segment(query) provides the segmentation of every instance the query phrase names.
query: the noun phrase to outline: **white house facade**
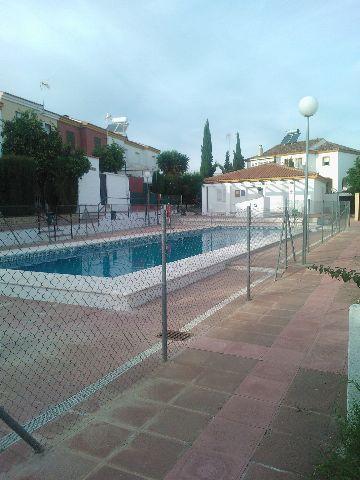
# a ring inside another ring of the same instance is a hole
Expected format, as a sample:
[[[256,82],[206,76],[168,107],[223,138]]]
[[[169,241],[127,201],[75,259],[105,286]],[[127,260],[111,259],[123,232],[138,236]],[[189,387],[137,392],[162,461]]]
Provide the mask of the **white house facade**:
[[[289,207],[301,211],[303,207],[304,191],[305,182],[303,170],[271,163],[212,177],[206,178],[202,187],[202,211],[204,215],[215,213],[231,214],[243,212],[249,204],[260,213],[268,213],[282,210],[286,201]],[[331,180],[314,173],[309,173],[309,189],[310,211],[318,211],[324,194],[331,189]]]
[[[157,155],[161,152],[158,149],[129,140],[126,136],[112,131],[107,132],[108,145],[115,143],[122,147],[125,151],[126,171],[127,174],[137,177],[144,177],[144,172],[147,171],[153,172],[157,170]],[[150,181],[151,183],[151,176]]]
[[[318,174],[323,177],[331,178],[333,191],[342,192],[346,182],[345,179],[349,168],[353,166],[356,159],[360,154],[360,150],[358,150],[331,142],[329,142],[322,138],[319,138],[309,141],[309,170]],[[301,141],[290,144],[283,144],[277,145],[264,152],[260,144],[258,155],[249,158],[246,162],[248,168],[259,166],[270,163],[288,166],[300,169],[304,169],[306,161],[305,148],[305,141]]]
[[[97,206],[100,201],[100,187],[99,164],[99,158],[87,156],[90,162],[90,170],[83,177],[79,179],[78,198],[78,205],[90,205]]]

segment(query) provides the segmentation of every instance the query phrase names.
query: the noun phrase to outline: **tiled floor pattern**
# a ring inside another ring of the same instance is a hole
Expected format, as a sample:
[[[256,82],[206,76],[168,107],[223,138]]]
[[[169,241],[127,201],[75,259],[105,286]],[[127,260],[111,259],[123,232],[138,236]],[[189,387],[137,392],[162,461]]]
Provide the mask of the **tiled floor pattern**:
[[[294,266],[281,280],[268,286],[249,304],[227,308],[220,325],[208,331],[207,335],[191,340],[188,349],[133,388],[98,410],[63,441],[61,445],[43,455],[33,455],[20,443],[0,456],[4,480],[55,480],[59,479],[116,480],[156,479],[177,480],[248,480],[297,479],[306,478],[319,454],[335,432],[334,414],[344,411],[346,388],[347,310],[356,291],[338,282]],[[311,254],[313,261],[354,266],[354,256],[359,253],[358,228],[351,228]],[[38,437],[52,434],[50,425],[38,432]]]

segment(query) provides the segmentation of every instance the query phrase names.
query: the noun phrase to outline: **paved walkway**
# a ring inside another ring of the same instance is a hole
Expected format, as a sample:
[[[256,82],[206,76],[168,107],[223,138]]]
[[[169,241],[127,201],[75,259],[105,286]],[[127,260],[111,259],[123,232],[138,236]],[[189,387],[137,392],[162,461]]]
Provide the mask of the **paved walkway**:
[[[16,463],[1,479],[32,480],[80,479],[85,480],[132,480],[151,479],[182,480],[271,480],[275,479],[292,480],[303,478],[310,473],[321,451],[335,432],[334,416],[345,409],[347,358],[347,308],[358,296],[357,289],[299,267],[292,267],[282,279],[259,292],[254,300],[244,305],[236,301],[225,309],[221,324],[207,331],[206,336],[198,337],[172,361],[110,403],[93,413],[91,420],[79,425],[59,446],[43,455],[31,455],[26,446],[20,444],[0,457],[3,470]],[[359,268],[360,248],[359,236],[360,228],[356,226],[334,238],[311,253],[309,261]],[[38,434],[50,438],[54,426],[50,424]]]

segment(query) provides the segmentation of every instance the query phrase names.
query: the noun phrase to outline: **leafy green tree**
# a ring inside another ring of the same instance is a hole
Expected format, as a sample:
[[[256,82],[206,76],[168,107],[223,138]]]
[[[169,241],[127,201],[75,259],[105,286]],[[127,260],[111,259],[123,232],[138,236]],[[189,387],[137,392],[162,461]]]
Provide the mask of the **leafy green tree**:
[[[153,175],[151,190],[154,193],[164,195],[183,197],[183,203],[190,204],[198,203],[202,184],[202,176],[198,173],[185,173],[181,175],[165,175],[156,171]]]
[[[169,151],[164,151],[159,154],[157,158],[157,163],[159,168],[164,174],[168,175],[177,175],[182,174],[186,172],[188,168],[189,160],[188,156],[179,152],[175,150]]]
[[[200,201],[202,182],[203,179],[200,173],[193,172],[195,173],[187,173],[182,176],[182,183],[181,190],[183,197],[183,203],[188,204],[198,204]]]
[[[237,138],[235,151],[233,153],[233,169],[235,170],[239,170],[244,168],[245,166],[245,162],[241,152],[240,142],[239,133],[237,133]]]
[[[12,206],[19,205],[32,205],[37,194],[36,163],[32,157],[21,155],[6,154],[0,157],[0,206],[10,205]]]
[[[355,193],[360,192],[360,157],[357,157],[355,161],[355,162],[354,166],[350,168],[347,172],[347,176],[346,179],[348,187],[351,193]]]
[[[22,112],[22,113],[12,120],[3,121],[3,133],[2,151],[4,155],[10,154],[26,156],[36,158],[46,153],[46,149],[53,139],[54,135],[53,130],[50,141],[47,137],[47,134],[35,113],[31,111]],[[51,147],[51,151],[55,147],[60,154],[58,139],[56,139],[56,145],[52,144]]]
[[[227,173],[232,171],[233,170],[232,165],[230,161],[230,155],[229,151],[226,151],[225,160],[223,170],[224,168],[224,173]]]
[[[114,142],[109,145],[102,146],[95,148],[93,154],[99,158],[99,168],[100,172],[119,173],[125,165],[125,152],[123,148]]]
[[[213,175],[215,168],[213,164],[212,145],[211,135],[210,131],[209,122],[207,118],[204,128],[203,139],[203,143],[201,147],[201,160],[200,173],[203,178],[208,177]]]
[[[77,180],[89,171],[91,164],[82,151],[71,151],[70,147],[63,145],[61,138],[56,128],[51,128],[50,132],[45,131],[41,122],[33,111],[25,111],[12,120],[3,122],[3,153],[5,157],[9,155],[22,158],[17,162],[19,174],[25,169],[25,157],[34,163],[35,175],[32,186],[28,185],[29,195],[39,195],[43,204],[56,202],[69,203],[66,193],[67,187],[66,180],[71,180],[71,200],[75,202],[77,195]],[[34,183],[37,187],[31,192],[34,187]]]

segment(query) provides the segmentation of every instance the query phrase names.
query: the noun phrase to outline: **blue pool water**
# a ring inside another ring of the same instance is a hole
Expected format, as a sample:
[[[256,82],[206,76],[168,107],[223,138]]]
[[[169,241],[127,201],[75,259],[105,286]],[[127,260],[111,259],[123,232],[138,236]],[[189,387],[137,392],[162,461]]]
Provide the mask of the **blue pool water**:
[[[124,239],[113,242],[108,241],[97,244],[81,246],[68,246],[58,250],[19,255],[13,257],[9,256],[0,261],[0,268],[6,268],[49,273],[105,277],[114,277],[159,265],[161,264],[161,240],[159,234],[149,236]],[[171,262],[239,243],[246,242],[246,229],[242,227],[215,227],[215,228],[177,233],[171,233],[168,237],[167,260]],[[256,227],[252,229],[252,234],[258,241],[262,239],[266,241],[266,237],[273,236],[278,231],[276,228]]]

